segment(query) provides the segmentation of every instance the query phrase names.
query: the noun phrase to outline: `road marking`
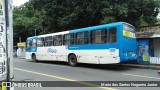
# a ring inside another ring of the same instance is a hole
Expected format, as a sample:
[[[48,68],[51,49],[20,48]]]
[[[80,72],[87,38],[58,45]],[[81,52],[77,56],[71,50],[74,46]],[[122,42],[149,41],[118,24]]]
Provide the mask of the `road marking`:
[[[147,76],[137,75],[131,74],[121,73],[124,75],[132,76],[136,77],[140,77],[149,78],[156,79],[160,79],[160,78],[153,77]]]
[[[118,90],[116,89],[115,89],[107,87],[100,87],[97,85],[89,83],[79,81],[72,79],[61,77],[53,75],[46,74],[32,71],[28,70],[26,70],[18,68],[13,68],[16,70],[30,73],[39,75],[44,76],[45,76],[58,79],[68,81],[75,81],[73,82],[78,83],[90,86],[95,87],[102,89],[109,90]]]
[[[61,65],[52,64],[51,66],[54,66],[62,68],[72,68],[68,66],[63,65],[65,66]],[[46,66],[47,65],[48,67],[48,64],[44,63],[42,64],[40,64]]]

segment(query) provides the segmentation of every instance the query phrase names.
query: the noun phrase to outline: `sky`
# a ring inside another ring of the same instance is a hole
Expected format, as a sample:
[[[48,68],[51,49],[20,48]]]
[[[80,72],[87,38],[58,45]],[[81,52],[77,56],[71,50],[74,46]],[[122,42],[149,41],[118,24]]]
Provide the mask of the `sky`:
[[[28,1],[30,0],[13,0],[13,5],[15,6],[19,6],[23,4]]]

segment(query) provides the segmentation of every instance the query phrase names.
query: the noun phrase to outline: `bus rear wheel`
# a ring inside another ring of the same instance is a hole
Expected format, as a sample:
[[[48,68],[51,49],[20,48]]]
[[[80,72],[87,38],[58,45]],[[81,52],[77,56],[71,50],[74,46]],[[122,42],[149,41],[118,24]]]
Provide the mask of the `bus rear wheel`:
[[[39,61],[36,59],[36,55],[34,53],[32,56],[32,60],[35,62]]]
[[[77,64],[77,57],[73,54],[71,55],[69,55],[68,61],[71,66],[76,66]]]

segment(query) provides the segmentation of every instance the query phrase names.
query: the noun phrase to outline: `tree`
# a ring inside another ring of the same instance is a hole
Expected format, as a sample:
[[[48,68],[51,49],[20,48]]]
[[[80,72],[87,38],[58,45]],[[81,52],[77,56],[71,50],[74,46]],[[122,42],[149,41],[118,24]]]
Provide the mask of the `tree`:
[[[18,38],[21,37],[23,42],[25,41],[28,36],[33,36],[35,34],[34,31],[35,30],[39,31],[38,33],[42,32],[42,25],[39,25],[42,23],[42,19],[43,15],[42,17],[41,12],[38,11],[30,8],[29,5],[30,7],[29,3],[26,3],[25,5],[18,7],[14,7],[13,19],[14,23],[13,21],[14,35],[14,42],[15,42],[14,44],[15,46],[18,41]]]
[[[141,24],[142,20],[143,21],[147,23],[146,25],[151,25],[157,21],[156,16],[158,15],[160,6],[160,1],[158,0],[127,0],[129,1],[123,0],[80,0],[82,1],[74,0],[32,0],[33,4],[33,6],[37,9],[41,10],[43,7],[43,9],[46,13],[47,16],[51,17],[52,21],[52,22],[54,25],[55,29],[64,27],[64,29],[69,29],[83,27],[106,23],[118,21],[123,21],[128,22],[136,26],[142,25]]]
[[[19,7],[15,7],[14,10],[14,31],[18,38],[21,34],[25,38],[29,36],[34,36],[34,32],[35,28],[37,31],[37,35],[63,31],[91,26],[108,23],[120,21],[127,22],[137,27],[140,26],[152,25],[156,23],[157,21],[156,15],[157,16],[158,15],[160,6],[160,1],[158,0],[79,0],[30,0],[30,1],[23,5]]]

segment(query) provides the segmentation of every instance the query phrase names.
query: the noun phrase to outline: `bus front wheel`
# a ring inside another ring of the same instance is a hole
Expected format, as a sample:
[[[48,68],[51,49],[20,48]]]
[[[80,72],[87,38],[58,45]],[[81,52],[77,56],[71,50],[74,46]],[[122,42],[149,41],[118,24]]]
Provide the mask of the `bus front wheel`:
[[[73,54],[71,55],[69,55],[68,61],[71,66],[76,66],[77,64],[77,57]]]
[[[36,55],[34,54],[32,54],[32,60],[35,62],[37,62]]]

